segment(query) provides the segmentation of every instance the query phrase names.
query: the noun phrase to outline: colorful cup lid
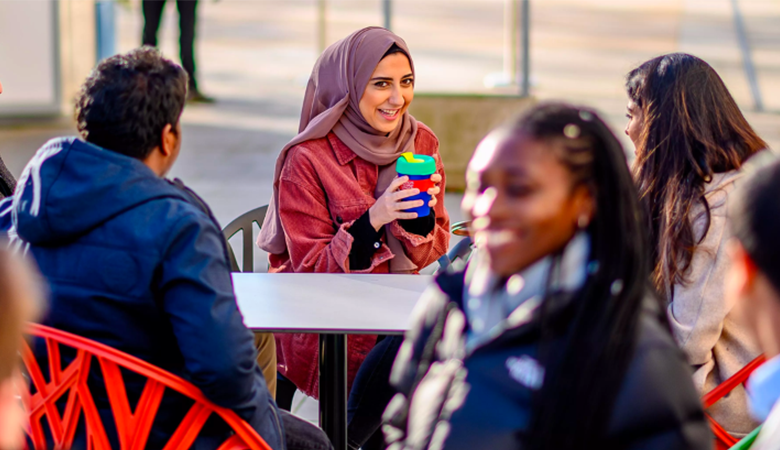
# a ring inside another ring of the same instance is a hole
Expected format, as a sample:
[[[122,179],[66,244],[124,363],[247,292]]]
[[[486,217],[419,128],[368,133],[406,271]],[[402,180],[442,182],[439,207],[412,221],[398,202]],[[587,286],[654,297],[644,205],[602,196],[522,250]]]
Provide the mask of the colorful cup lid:
[[[435,160],[433,157],[425,155],[416,155],[410,152],[405,152],[397,159],[396,170],[399,174],[410,175],[431,175],[436,172],[436,165]]]

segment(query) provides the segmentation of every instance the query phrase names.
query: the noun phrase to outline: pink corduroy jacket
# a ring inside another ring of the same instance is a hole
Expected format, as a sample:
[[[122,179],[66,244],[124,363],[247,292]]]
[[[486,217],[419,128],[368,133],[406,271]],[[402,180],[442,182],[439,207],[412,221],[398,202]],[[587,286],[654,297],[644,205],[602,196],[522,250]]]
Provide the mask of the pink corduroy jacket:
[[[378,175],[378,166],[360,158],[331,132],[327,137],[302,143],[290,149],[280,176],[279,187],[279,213],[286,237],[287,253],[269,256],[270,272],[363,273],[389,273],[389,262],[394,255],[385,243],[375,253],[370,267],[364,270],[350,271],[349,258],[353,238],[347,229],[375,203],[374,192]],[[426,236],[411,234],[394,221],[388,228],[402,243],[406,253],[419,270],[434,262],[447,251],[449,242],[449,217],[444,205],[445,176],[438,150],[438,140],[430,129],[420,123],[415,142],[415,153],[433,156],[437,163],[438,173],[442,176],[441,189],[435,209],[436,223],[432,232]],[[318,334],[276,334],[278,370],[307,395],[318,398]],[[348,340],[348,378],[350,387],[360,365],[376,342],[376,335],[349,335]]]

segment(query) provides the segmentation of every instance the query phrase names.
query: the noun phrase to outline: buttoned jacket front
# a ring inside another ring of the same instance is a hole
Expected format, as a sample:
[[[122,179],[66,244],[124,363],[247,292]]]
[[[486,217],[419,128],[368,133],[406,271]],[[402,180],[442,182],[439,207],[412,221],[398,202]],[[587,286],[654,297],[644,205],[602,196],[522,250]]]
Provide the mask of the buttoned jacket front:
[[[369,268],[351,271],[348,260],[353,240],[349,227],[375,203],[374,193],[380,167],[359,157],[331,132],[327,137],[305,142],[290,148],[280,176],[279,185],[279,212],[286,239],[287,253],[269,256],[270,272],[363,273],[390,273],[390,261],[394,256],[383,236],[380,247],[373,256]],[[434,228],[426,237],[407,232],[395,221],[386,227],[402,244],[406,254],[419,270],[434,262],[447,251],[449,240],[449,218],[444,206],[445,175],[438,149],[438,140],[427,126],[419,123],[419,128],[415,140],[415,153],[432,156],[436,160],[438,173],[442,176],[441,187],[434,210],[436,221]],[[286,376],[308,395],[318,396],[318,378],[317,373],[318,339],[316,335],[280,335],[277,339],[279,371]],[[350,384],[359,366],[376,341],[376,336],[349,336],[348,369]],[[370,292],[366,292],[366,299],[370,302]]]

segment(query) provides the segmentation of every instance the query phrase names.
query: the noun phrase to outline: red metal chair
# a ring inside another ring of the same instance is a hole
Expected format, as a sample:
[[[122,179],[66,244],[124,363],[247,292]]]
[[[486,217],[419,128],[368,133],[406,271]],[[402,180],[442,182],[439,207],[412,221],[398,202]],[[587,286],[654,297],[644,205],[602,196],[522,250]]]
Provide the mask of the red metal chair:
[[[196,401],[166,445],[165,450],[190,448],[211,413],[217,414],[235,433],[223,442],[218,450],[271,450],[261,437],[244,421],[232,411],[213,404],[192,384],[157,367],[107,346],[63,331],[32,323],[27,330],[29,334],[45,339],[50,377],[46,381],[29,345],[24,345],[22,355],[34,391],[23,393],[23,400],[28,412],[29,427],[26,431],[36,450],[46,450],[46,443],[41,420],[45,415],[56,449],[70,449],[82,411],[83,413],[88,441],[88,450],[109,450],[111,447],[87,383],[90,366],[95,359],[102,371],[122,450],[144,449],[156,414],[166,388],[180,393]],[[148,378],[134,413],[130,408],[120,368],[127,369]],[[65,368],[61,368],[60,345],[76,348],[76,358]],[[67,395],[67,403],[61,415],[56,402]]]
[[[731,377],[703,396],[702,401],[705,409],[711,406],[735,388],[746,381],[755,369],[765,362],[765,355],[760,355]],[[718,423],[708,414],[705,413],[709,422],[712,431],[715,436],[715,446],[716,450],[725,450],[730,448],[740,441],[731,435]]]

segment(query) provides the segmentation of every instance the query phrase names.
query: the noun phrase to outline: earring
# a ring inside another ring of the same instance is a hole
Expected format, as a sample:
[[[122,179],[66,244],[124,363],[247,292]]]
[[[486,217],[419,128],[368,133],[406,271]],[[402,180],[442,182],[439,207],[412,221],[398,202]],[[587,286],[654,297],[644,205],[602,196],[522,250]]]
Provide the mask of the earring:
[[[583,214],[581,215],[580,215],[577,221],[577,224],[580,229],[585,229],[589,224],[589,220],[587,216],[588,215]]]

